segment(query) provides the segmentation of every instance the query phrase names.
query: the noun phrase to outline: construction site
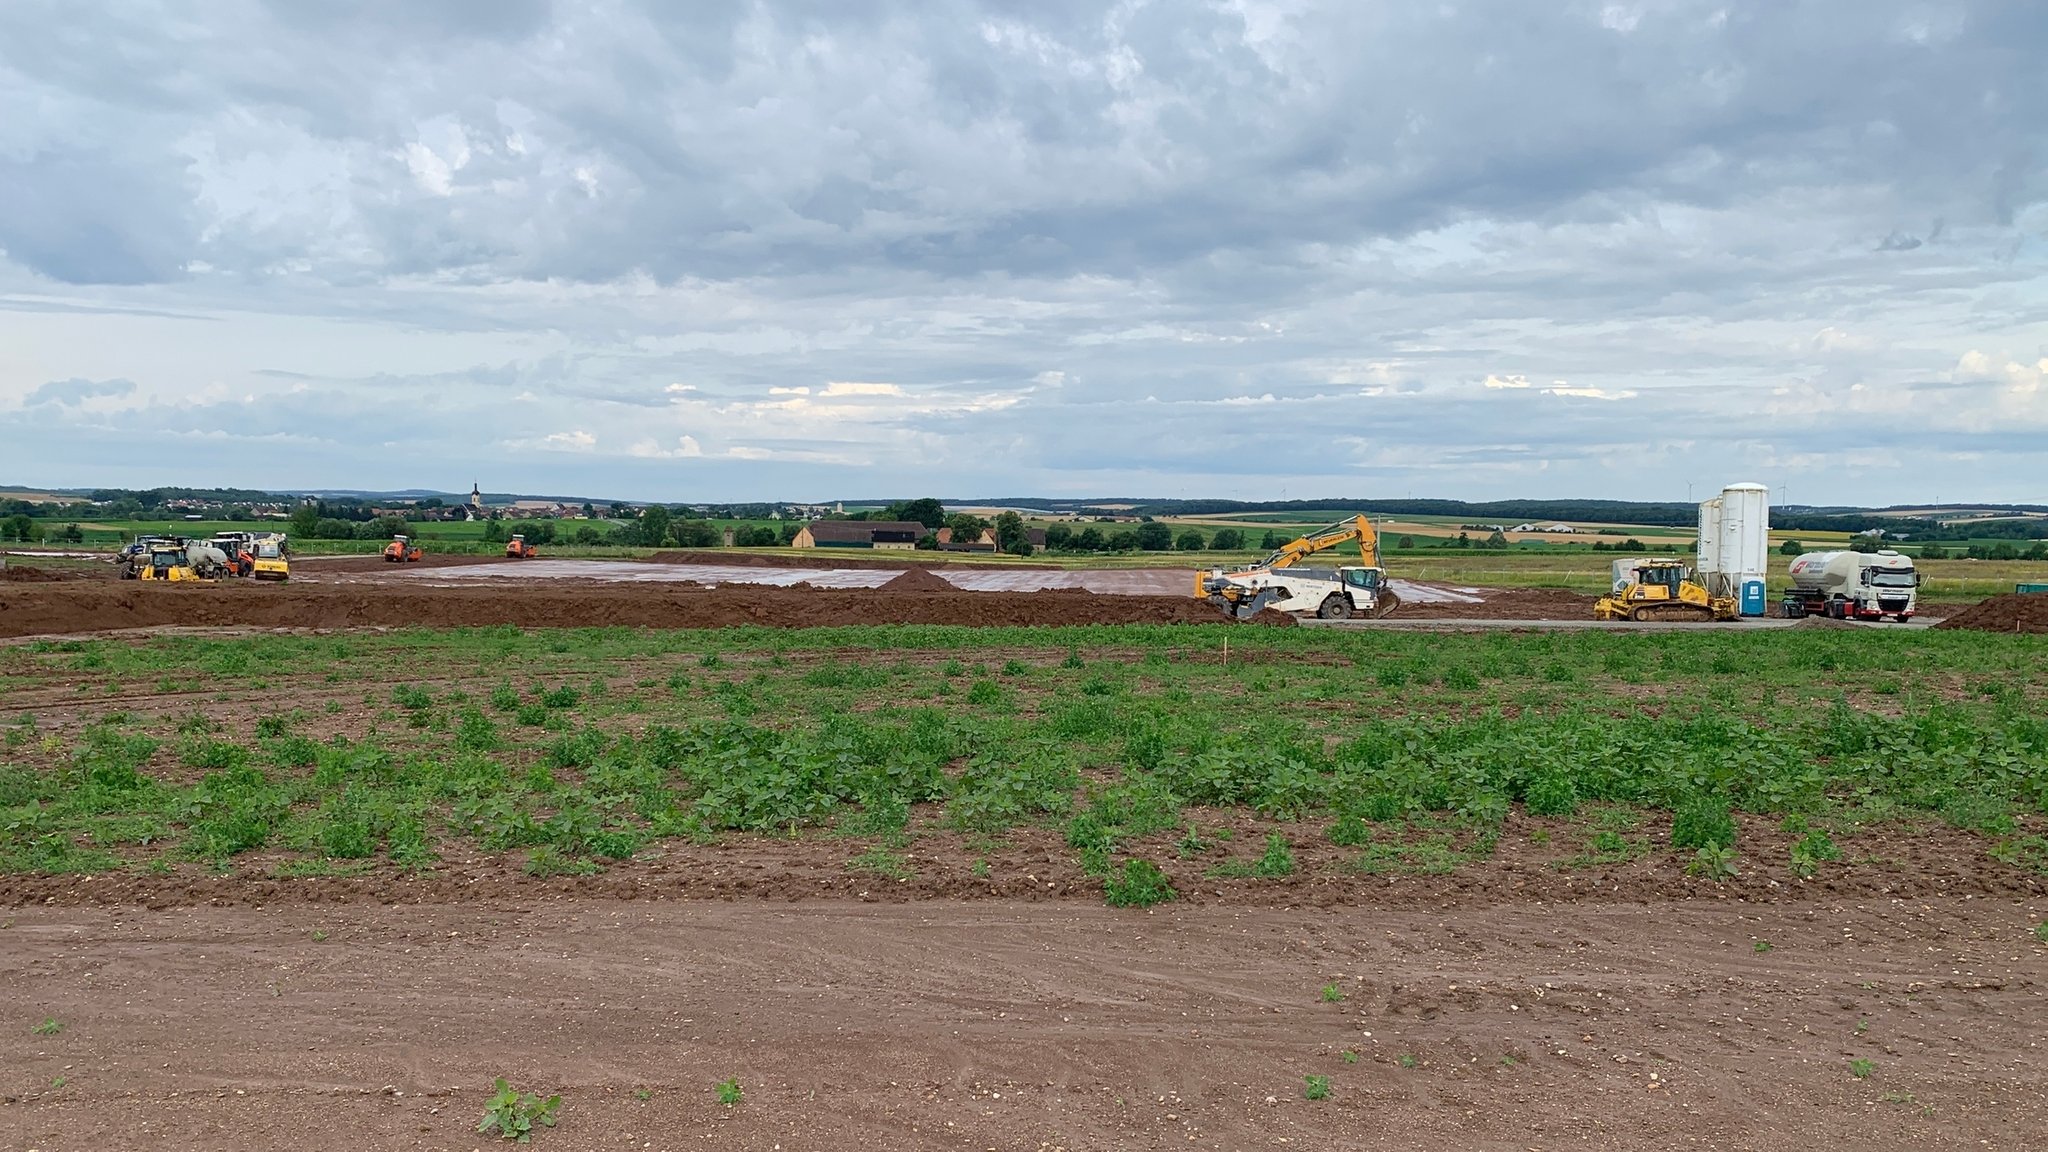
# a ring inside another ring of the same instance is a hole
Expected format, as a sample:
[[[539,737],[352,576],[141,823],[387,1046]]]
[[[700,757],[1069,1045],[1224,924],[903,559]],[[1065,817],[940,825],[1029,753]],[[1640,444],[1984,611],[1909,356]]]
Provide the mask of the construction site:
[[[490,1075],[559,1095],[535,1144],[677,1148],[1771,1147],[1835,1140],[1852,1113],[1868,1147],[2003,1147],[2048,1122],[2028,1025],[2048,976],[2048,660],[2048,594],[1923,602],[1911,561],[1888,551],[1762,555],[1762,510],[1708,504],[1697,549],[1599,560],[1604,593],[1406,578],[1366,516],[1344,518],[1234,567],[1058,567],[902,551],[649,551],[625,560],[554,556],[515,536],[498,555],[450,555],[403,534],[373,555],[300,555],[279,535],[136,541],[120,554],[16,554],[0,572],[0,957],[22,1033],[0,1083],[0,1135],[17,1147],[288,1147],[340,1116],[355,1146],[469,1148]]]

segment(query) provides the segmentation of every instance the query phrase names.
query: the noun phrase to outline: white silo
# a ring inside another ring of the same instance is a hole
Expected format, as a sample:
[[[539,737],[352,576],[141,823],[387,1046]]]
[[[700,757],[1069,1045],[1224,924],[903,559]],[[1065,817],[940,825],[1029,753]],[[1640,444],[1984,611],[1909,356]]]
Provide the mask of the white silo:
[[[1720,570],[1720,533],[1723,502],[1718,497],[1701,503],[1698,508],[1698,533],[1697,552],[1694,567],[1704,584],[1717,594],[1724,594],[1713,588],[1713,575]]]
[[[1719,499],[1720,512],[1715,571],[1724,576],[1744,616],[1762,616],[1765,610],[1765,581],[1769,556],[1769,518],[1768,487],[1754,483],[1739,483],[1726,486]]]

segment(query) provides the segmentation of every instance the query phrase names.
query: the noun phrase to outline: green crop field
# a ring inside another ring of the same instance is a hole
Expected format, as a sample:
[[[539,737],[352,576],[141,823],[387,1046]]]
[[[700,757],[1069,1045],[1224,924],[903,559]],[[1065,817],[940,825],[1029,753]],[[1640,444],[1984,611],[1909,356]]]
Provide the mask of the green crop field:
[[[1559,870],[1663,859],[1703,875],[1811,876],[1886,858],[1898,829],[1950,828],[1976,845],[1988,866],[2048,870],[2048,643],[2035,636],[1818,630],[1746,635],[1377,634],[1210,628],[979,629],[903,627],[705,632],[493,630],[27,643],[0,652],[0,872],[142,871],[312,876],[376,869],[435,870],[448,860],[500,853],[536,876],[637,867],[674,846],[769,834],[842,845],[849,867],[892,875],[923,842],[965,846],[958,867],[985,869],[1021,837],[1051,837],[1079,870],[1141,904],[1165,883],[1245,884],[1307,868],[1338,876],[1479,866],[1510,836],[1550,846]]]

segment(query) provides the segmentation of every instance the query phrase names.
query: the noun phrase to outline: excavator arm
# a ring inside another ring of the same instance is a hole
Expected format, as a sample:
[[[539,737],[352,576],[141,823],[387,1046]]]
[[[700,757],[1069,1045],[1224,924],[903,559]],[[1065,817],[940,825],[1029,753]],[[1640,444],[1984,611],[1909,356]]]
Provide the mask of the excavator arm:
[[[1307,534],[1280,547],[1251,567],[1258,568],[1284,568],[1289,567],[1312,555],[1353,542],[1358,544],[1363,564],[1368,567],[1380,567],[1377,534],[1367,517],[1359,515]]]

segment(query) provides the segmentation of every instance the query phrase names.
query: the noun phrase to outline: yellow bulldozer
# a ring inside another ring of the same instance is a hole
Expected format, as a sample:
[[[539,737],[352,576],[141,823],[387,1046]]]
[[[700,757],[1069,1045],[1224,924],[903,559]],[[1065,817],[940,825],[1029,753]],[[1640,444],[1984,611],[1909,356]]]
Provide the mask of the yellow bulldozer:
[[[1596,620],[1703,622],[1738,620],[1740,607],[1733,598],[1712,596],[1707,589],[1693,580],[1691,569],[1680,560],[1668,558],[1642,558],[1614,561],[1611,594],[1597,600],[1594,611]]]

